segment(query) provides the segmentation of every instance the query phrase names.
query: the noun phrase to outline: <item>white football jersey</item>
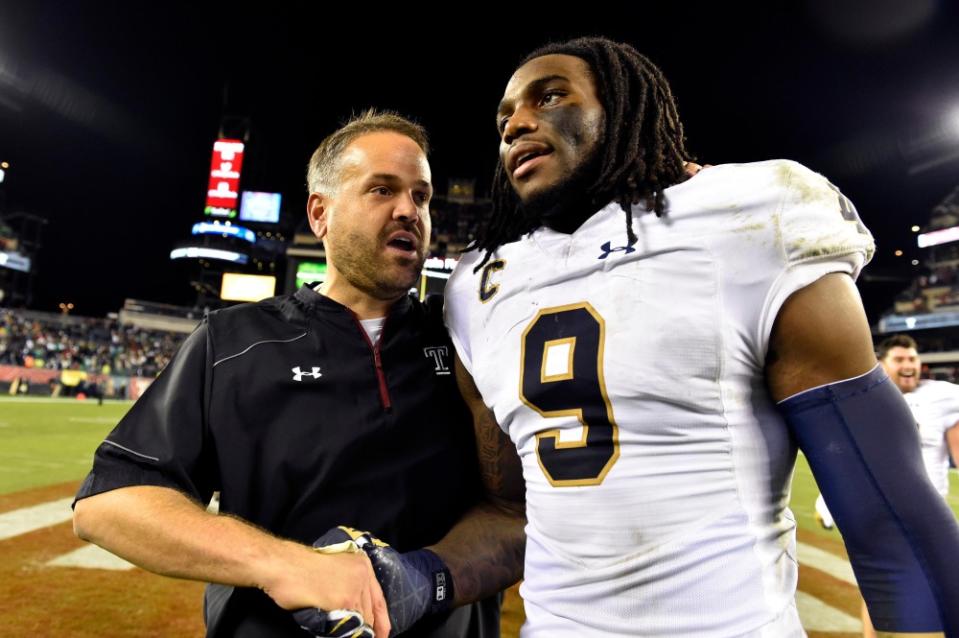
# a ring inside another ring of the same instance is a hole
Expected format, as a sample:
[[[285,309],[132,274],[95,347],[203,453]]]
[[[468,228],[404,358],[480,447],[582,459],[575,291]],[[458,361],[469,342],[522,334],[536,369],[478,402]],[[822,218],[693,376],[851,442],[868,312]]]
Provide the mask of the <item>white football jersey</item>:
[[[922,380],[916,390],[903,395],[919,427],[924,465],[931,481],[940,494],[947,496],[949,489],[948,477],[949,463],[949,454],[945,435],[946,431],[959,422],[959,386],[944,381]]]
[[[446,319],[459,356],[522,459],[528,519],[524,596],[527,616],[523,637],[644,636],[803,636],[794,601],[797,575],[793,516],[786,506],[796,449],[764,386],[763,372],[769,336],[779,308],[793,292],[834,271],[856,276],[873,252],[873,241],[851,205],[826,179],[789,160],[713,167],[666,191],[668,213],[661,218],[637,209],[632,223],[639,242],[627,247],[624,212],[614,203],[598,211],[571,235],[540,229],[502,248],[475,274],[482,252],[466,253],[447,285]]]

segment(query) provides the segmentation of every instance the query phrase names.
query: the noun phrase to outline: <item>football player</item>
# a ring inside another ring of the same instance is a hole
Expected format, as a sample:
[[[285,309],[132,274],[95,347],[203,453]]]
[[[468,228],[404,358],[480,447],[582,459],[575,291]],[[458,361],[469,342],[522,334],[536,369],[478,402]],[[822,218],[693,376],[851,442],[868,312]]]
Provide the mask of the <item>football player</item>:
[[[878,364],[854,279],[873,254],[874,243],[852,204],[825,178],[794,162],[779,160],[713,167],[684,182],[685,137],[674,99],[661,71],[630,46],[600,38],[584,38],[546,46],[530,54],[510,78],[496,115],[501,151],[493,191],[494,210],[448,283],[446,318],[457,353],[456,380],[473,413],[482,475],[495,504],[527,507],[523,638],[603,636],[804,636],[796,608],[795,522],[786,504],[798,446],[803,450],[841,530],[861,589],[879,630],[901,634],[940,632],[959,636],[959,573],[950,566],[959,549],[959,527],[924,472],[917,433],[903,396]],[[496,572],[497,536],[492,526],[476,534],[456,528],[428,556],[389,553],[371,557],[391,608],[422,599],[416,614],[428,612],[439,575],[460,602]],[[481,555],[462,550],[483,537],[492,547]]]

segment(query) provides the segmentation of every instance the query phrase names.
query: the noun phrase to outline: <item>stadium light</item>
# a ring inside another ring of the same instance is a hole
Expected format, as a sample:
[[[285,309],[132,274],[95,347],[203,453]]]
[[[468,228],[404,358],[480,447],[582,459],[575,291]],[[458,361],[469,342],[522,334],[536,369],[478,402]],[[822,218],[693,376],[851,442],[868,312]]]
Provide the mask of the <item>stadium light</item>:
[[[244,240],[251,243],[255,243],[256,239],[253,231],[242,227],[232,225],[228,220],[225,224],[204,222],[199,222],[193,225],[192,230],[192,235],[218,234],[225,237],[230,236]]]
[[[10,165],[9,164],[7,161],[4,161],[0,162],[0,168],[4,169],[8,169]]]
[[[896,250],[894,254],[896,255],[894,256],[900,257],[903,255],[903,251],[901,250]]]
[[[186,247],[172,250],[170,254],[170,259],[197,258],[201,260],[201,264],[206,265],[205,259],[214,259],[243,264],[248,263],[248,255],[237,252],[199,247]]]
[[[924,248],[937,245],[959,241],[959,226],[952,227],[929,232],[918,235],[917,240],[917,244],[919,248]]]
[[[920,226],[916,225],[914,225],[911,227],[911,231],[915,233],[920,231]]]

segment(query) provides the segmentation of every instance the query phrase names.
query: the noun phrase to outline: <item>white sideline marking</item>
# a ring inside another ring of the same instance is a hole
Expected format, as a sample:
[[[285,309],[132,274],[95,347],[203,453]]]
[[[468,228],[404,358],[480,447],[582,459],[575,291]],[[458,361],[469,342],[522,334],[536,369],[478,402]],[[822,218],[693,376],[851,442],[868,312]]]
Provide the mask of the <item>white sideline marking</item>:
[[[797,542],[798,559],[801,564],[817,569],[849,584],[857,586],[856,580],[850,564],[843,559],[806,543]]]
[[[65,522],[72,519],[72,511],[70,506],[74,498],[69,497],[0,514],[0,541],[31,532],[36,530]]]
[[[136,566],[93,544],[89,544],[47,562],[47,566],[62,567],[70,567],[122,571],[132,569]]]
[[[862,624],[860,619],[850,616],[844,612],[830,606],[813,596],[801,591],[797,591],[796,598],[797,607],[802,623],[803,628],[807,631],[840,632],[862,633]]]

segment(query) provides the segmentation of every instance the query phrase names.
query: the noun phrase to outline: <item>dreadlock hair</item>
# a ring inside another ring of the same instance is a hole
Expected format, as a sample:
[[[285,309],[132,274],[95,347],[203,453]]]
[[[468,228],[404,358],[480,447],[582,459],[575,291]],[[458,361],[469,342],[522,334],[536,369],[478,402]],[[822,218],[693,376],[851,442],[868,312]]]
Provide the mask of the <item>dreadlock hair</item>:
[[[553,54],[571,55],[582,59],[589,67],[597,94],[605,113],[604,139],[597,147],[599,168],[597,177],[586,193],[589,203],[595,208],[615,199],[626,214],[626,229],[629,245],[638,241],[632,229],[632,205],[643,201],[661,217],[665,212],[663,189],[682,181],[685,160],[689,158],[684,143],[683,128],[671,90],[660,69],[630,45],[599,37],[584,37],[564,42],[548,44],[535,50],[523,59],[519,67],[535,58]],[[477,236],[467,249],[485,249],[485,254],[477,269],[483,266],[498,247],[515,240],[536,228],[538,223],[519,213],[520,203],[508,179],[506,169],[501,158],[497,164],[491,191],[493,212],[478,229]]]

